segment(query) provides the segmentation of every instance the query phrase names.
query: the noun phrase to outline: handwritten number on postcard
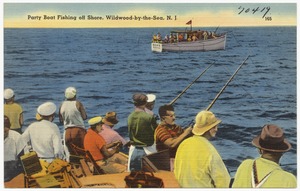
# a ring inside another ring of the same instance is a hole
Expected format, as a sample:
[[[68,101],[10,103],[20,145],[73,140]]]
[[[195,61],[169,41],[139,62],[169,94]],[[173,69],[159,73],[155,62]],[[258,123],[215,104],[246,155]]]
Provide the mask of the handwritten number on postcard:
[[[271,9],[269,6],[261,8],[262,7],[250,8],[246,8],[242,6],[241,6],[238,8],[239,12],[238,14],[247,13],[245,14],[249,13],[256,14],[261,13],[263,14],[262,18],[264,18]]]

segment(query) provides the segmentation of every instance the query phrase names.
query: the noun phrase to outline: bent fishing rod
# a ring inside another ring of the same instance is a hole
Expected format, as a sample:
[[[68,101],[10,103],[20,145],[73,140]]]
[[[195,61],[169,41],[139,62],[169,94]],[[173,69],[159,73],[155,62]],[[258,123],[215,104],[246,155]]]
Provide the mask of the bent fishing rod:
[[[197,77],[197,78],[184,89],[181,93],[177,95],[177,97],[172,100],[168,105],[171,105],[175,103],[188,89],[202,76],[215,62],[211,64]]]
[[[210,110],[211,108],[219,97],[223,92],[235,76],[239,70],[240,70],[243,65],[247,60],[249,58],[249,54],[244,61],[240,65],[236,70],[234,73],[227,82],[216,96],[214,99],[206,109],[206,111]]]

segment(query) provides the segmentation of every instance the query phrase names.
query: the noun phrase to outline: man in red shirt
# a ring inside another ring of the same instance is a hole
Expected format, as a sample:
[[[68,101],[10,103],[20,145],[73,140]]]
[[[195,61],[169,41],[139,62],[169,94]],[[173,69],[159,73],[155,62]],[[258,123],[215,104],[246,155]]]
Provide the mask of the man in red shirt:
[[[102,129],[103,122],[102,121],[102,117],[98,116],[91,119],[88,122],[90,126],[84,139],[84,148],[90,152],[93,158],[96,162],[105,172],[109,174],[116,173],[120,173],[125,172],[127,168],[128,158],[119,153],[119,150],[122,145],[123,144],[119,141],[108,144],[107,145],[104,139],[99,133]]]

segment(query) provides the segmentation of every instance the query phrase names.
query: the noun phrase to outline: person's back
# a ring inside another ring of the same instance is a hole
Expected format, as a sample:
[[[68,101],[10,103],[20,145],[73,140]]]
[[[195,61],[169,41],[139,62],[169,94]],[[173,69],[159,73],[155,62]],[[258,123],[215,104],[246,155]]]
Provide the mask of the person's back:
[[[218,124],[222,121],[215,117],[213,113],[209,111],[202,111],[197,114],[195,120],[196,122],[192,130],[193,136],[184,140],[179,146],[175,158],[174,168],[174,172],[175,176],[179,183],[181,187],[198,188],[228,188],[230,181],[230,176],[224,163],[221,157],[215,148],[208,140],[216,136]]]
[[[66,155],[67,160],[69,160],[69,156],[76,153],[73,149],[72,145],[74,145],[80,148],[84,148],[83,144],[84,140],[84,136],[86,135],[86,131],[84,123],[84,121],[87,117],[85,109],[81,102],[77,100],[77,92],[76,88],[72,87],[68,87],[65,91],[65,99],[66,99],[61,105],[59,109],[59,118],[60,122],[64,124],[64,148]]]
[[[132,96],[135,107],[134,111],[128,116],[128,130],[130,141],[129,156],[128,171],[137,170],[141,170],[142,166],[141,165],[141,161],[143,156],[156,152],[156,149],[154,145],[154,132],[157,126],[157,123],[155,118],[153,115],[149,114],[145,111],[147,100],[148,99],[146,95],[141,93],[137,93]]]
[[[205,138],[201,136],[194,136],[189,138],[188,138],[181,143],[177,151],[175,161],[174,170],[175,176],[179,182],[181,187],[190,188],[200,188],[229,187],[229,181],[224,180],[223,182],[222,179],[227,174],[222,174],[222,171],[211,171],[219,168],[222,169],[226,169],[219,154],[213,145]],[[219,182],[215,182],[216,185],[212,184],[211,179],[219,177]],[[209,174],[211,173],[220,173],[218,174]]]
[[[260,157],[254,159],[248,159],[244,160],[238,168],[234,178],[234,181],[232,185],[233,188],[297,188],[297,182],[296,177],[292,174],[283,170],[280,166],[279,162],[283,154],[284,153],[291,149],[291,144],[284,138],[284,134],[283,130],[279,127],[273,124],[266,124],[262,129],[261,134],[257,136],[252,140],[252,144],[259,150]]]
[[[262,188],[295,188],[297,185],[297,181],[296,177],[292,174],[283,170],[278,164],[272,161],[266,159],[260,158],[256,159],[248,159],[242,162],[243,163],[239,166],[240,170],[237,172],[236,176],[239,177],[244,177],[235,180],[232,186],[234,188],[252,188],[252,184],[250,180],[253,178],[251,176],[254,162],[254,160],[256,164],[256,168],[259,169],[257,173],[258,179],[262,183],[264,183],[259,187]],[[269,176],[267,175],[271,172]],[[265,181],[264,179],[265,176]]]
[[[118,123],[117,114],[116,112],[110,111],[112,112],[107,112],[105,117],[103,119],[102,131],[99,133],[105,140],[107,144],[117,141],[121,141],[124,146],[127,142],[118,132],[113,129],[116,124]]]
[[[153,145],[154,141],[154,132],[157,125],[154,116],[145,112],[141,111],[134,111],[129,115],[128,120],[129,137],[130,139],[133,143],[132,144],[136,146],[149,146]]]
[[[65,100],[67,101],[63,101],[63,102],[60,109],[60,114],[62,115],[64,127],[66,128],[71,127],[80,127],[84,128],[84,122],[80,112],[76,106],[78,101],[76,100]]]
[[[4,107],[4,115],[6,115],[10,120],[11,126],[11,130],[14,130],[20,133],[22,133],[22,130],[21,130],[23,123],[23,109],[21,105],[15,102],[15,95],[13,90],[8,88],[4,90],[4,98],[5,102]]]
[[[22,135],[22,139],[26,142],[30,142],[33,150],[37,153],[38,157],[47,160],[47,162],[51,162],[55,158],[59,158],[64,159],[64,155],[62,142],[61,137],[58,126],[52,122],[54,118],[56,107],[52,102],[46,102],[38,107],[38,113],[42,118],[39,122],[34,122],[28,126],[28,127]]]

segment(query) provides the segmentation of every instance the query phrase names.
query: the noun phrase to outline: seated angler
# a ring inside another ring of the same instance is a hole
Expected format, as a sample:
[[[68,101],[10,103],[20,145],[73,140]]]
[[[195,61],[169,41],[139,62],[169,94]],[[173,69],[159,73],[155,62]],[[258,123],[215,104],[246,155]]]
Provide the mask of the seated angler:
[[[156,129],[155,132],[156,145],[157,151],[162,151],[166,149],[170,150],[169,151],[170,157],[170,168],[172,172],[173,170],[173,166],[176,152],[179,145],[183,140],[191,135],[192,127],[187,127],[189,128],[184,129],[175,123],[175,118],[176,120],[174,109],[172,105],[164,105],[159,108],[159,113],[161,120],[161,122]]]
[[[128,158],[119,153],[119,150],[122,145],[123,144],[119,141],[108,144],[107,145],[105,141],[103,138],[99,133],[101,132],[103,123],[102,121],[102,117],[98,116],[91,119],[88,122],[90,126],[84,139],[84,148],[90,152],[93,158],[100,167],[108,174],[119,173],[125,172],[127,168]]]

